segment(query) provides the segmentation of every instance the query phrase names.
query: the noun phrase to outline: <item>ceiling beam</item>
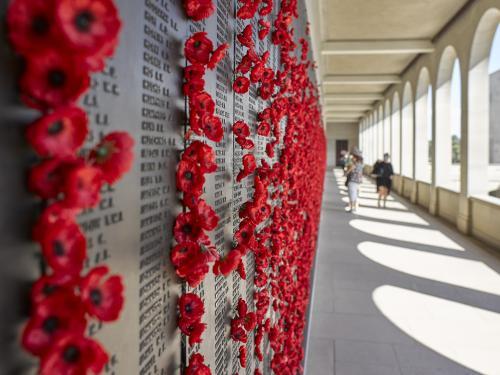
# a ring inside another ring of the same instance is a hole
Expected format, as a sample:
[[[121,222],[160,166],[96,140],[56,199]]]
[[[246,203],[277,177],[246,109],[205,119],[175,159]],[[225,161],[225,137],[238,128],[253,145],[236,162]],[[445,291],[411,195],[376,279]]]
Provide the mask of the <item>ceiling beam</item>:
[[[328,117],[325,121],[326,123],[331,124],[338,124],[342,123],[342,124],[346,123],[353,124],[358,124],[359,122],[358,120],[354,119],[328,119]]]
[[[345,94],[324,94],[323,97],[326,102],[345,102],[366,101],[374,101],[381,100],[385,97],[381,94],[373,93],[347,93]]]
[[[360,118],[364,116],[364,113],[362,112],[326,112],[324,113],[327,118],[341,118],[343,119],[348,118],[353,119],[351,118],[356,118],[356,119]]]
[[[340,112],[350,111],[351,112],[355,111],[364,112],[373,109],[373,106],[370,104],[328,104],[324,106],[324,107],[326,111],[331,111],[331,112],[335,111]]]
[[[429,40],[357,40],[355,41],[324,41],[322,44],[322,49],[321,53],[324,55],[362,55],[385,54],[425,54],[434,52],[435,49],[433,43]]]
[[[400,77],[396,75],[326,75],[323,79],[323,85],[357,85],[382,84],[396,84],[401,83]]]

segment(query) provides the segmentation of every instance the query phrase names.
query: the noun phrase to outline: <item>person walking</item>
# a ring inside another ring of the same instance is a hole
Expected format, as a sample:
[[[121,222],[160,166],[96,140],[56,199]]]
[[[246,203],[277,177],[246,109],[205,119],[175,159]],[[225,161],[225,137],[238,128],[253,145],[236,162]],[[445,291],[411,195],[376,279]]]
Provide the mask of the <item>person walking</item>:
[[[378,207],[381,207],[381,201],[383,201],[383,207],[386,208],[386,204],[387,198],[390,193],[392,186],[393,167],[390,161],[390,156],[387,152],[384,155],[383,161],[377,163],[373,171],[373,174],[376,175],[376,181],[378,196]]]
[[[356,213],[359,207],[358,197],[360,184],[362,183],[363,173],[363,158],[360,151],[356,149],[354,149],[351,154],[352,154],[352,162],[349,166],[346,173],[347,179],[347,184],[349,200],[349,212]]]

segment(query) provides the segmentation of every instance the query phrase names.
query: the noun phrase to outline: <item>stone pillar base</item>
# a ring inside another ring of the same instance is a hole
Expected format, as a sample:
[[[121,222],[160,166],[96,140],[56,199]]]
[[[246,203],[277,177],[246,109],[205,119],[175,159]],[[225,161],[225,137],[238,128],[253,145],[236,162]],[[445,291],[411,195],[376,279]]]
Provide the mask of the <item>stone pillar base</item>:
[[[437,216],[439,207],[437,206],[439,205],[438,198],[438,188],[434,186],[431,186],[430,191],[430,192],[429,213],[435,216]]]
[[[465,196],[461,195],[459,198],[459,207],[457,221],[457,227],[459,231],[465,234],[470,234],[471,230],[471,209],[470,200]]]
[[[411,181],[412,186],[410,199],[411,203],[416,204],[418,203],[418,182],[414,180]]]

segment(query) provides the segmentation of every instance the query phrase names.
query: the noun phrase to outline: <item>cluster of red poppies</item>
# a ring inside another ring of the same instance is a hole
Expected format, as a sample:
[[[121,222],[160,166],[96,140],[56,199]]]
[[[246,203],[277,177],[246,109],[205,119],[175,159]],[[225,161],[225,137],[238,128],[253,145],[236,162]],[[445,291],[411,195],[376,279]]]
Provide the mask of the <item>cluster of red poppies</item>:
[[[272,159],[279,145],[279,161],[271,165],[263,158],[258,166],[253,154],[247,152],[242,159],[243,168],[236,177],[238,182],[253,174],[255,191],[252,199],[242,205],[239,212],[240,224],[234,235],[235,246],[224,256],[217,259],[214,251],[201,251],[199,246],[192,244],[194,254],[207,254],[214,261],[213,274],[226,276],[235,271],[245,280],[244,258],[250,250],[255,256],[254,296],[255,312],[249,312],[247,304],[243,299],[239,300],[231,324],[230,337],[236,342],[246,343],[249,334],[255,330],[254,353],[258,361],[264,360],[261,345],[266,333],[272,349],[271,367],[275,374],[299,374],[301,370],[303,336],[309,295],[309,278],[315,251],[325,167],[325,140],[322,125],[316,85],[308,78],[313,65],[308,59],[309,43],[302,37],[298,43],[294,42],[292,23],[297,16],[297,0],[282,0],[273,27],[272,42],[280,48],[281,70],[275,72],[267,65],[270,55],[267,51],[260,56],[255,52],[252,25],[246,25],[236,38],[248,50],[237,64],[233,90],[239,94],[247,93],[251,84],[256,84],[259,97],[264,100],[271,99],[270,105],[258,114],[257,135],[274,138],[266,145],[266,155]],[[273,10],[273,0],[240,0],[237,17],[244,20],[254,18],[257,13],[263,18]],[[254,149],[249,127],[244,121],[236,121],[232,127],[235,140],[244,151]],[[214,9],[211,0],[185,0],[187,15],[195,9],[200,10],[193,19],[212,14]],[[204,83],[192,78],[191,70],[202,71],[193,67],[185,76],[186,82],[184,92],[189,96],[192,90],[199,92]],[[193,354],[187,370],[191,373],[209,374],[210,370],[200,362],[199,354]],[[270,31],[270,23],[261,17],[258,22],[258,37],[263,40]],[[190,123],[192,131],[202,135],[203,125],[193,120],[190,97]],[[205,43],[204,61],[209,61],[213,46],[199,37],[199,48]],[[246,367],[247,351],[245,344],[239,346],[239,359],[242,367]],[[183,258],[193,250],[174,248],[175,258]],[[197,229],[189,226],[189,233],[203,234],[203,226],[199,223]],[[268,317],[270,305],[274,311],[273,321]],[[203,185],[204,179],[200,177],[194,185]],[[212,111],[213,106],[208,99],[208,108]],[[301,46],[301,51],[296,54],[297,44]],[[208,267],[204,267],[202,274],[208,273]],[[188,214],[197,209],[192,205]],[[256,367],[255,374],[260,375],[260,370]],[[206,265],[208,260],[198,261]],[[193,218],[190,223],[200,220]],[[286,133],[280,134],[283,127]]]
[[[185,82],[183,86],[183,91],[189,100],[189,118],[190,130],[187,134],[188,139],[192,131],[198,135],[204,135],[210,140],[217,142],[221,142],[223,135],[222,123],[219,117],[214,114],[215,108],[215,104],[210,95],[204,91],[205,81],[204,82],[205,66],[209,69],[213,70],[226,54],[228,44],[223,44],[214,50],[213,43],[207,36],[206,32],[198,32],[189,37],[185,44],[184,53],[186,58],[191,65],[187,66],[184,70],[184,76]]]
[[[174,226],[174,238],[178,244],[171,250],[170,257],[177,274],[193,288],[202,282],[209,271],[209,263],[217,261],[219,256],[206,233],[213,230],[218,226],[219,218],[214,209],[201,198],[205,181],[205,175],[217,171],[215,153],[212,147],[198,140],[193,140],[185,150],[177,167],[176,180],[177,189],[183,193],[182,203],[185,210],[177,216]],[[186,40],[183,52],[189,64],[184,69],[183,94],[188,97],[189,111],[189,129],[184,136],[188,142],[192,135],[204,136],[214,142],[221,142],[224,133],[221,120],[215,113],[215,103],[210,94],[206,92],[204,76],[207,68],[213,70],[225,56],[228,44],[223,44],[215,48],[205,32],[197,32]],[[179,315],[178,325],[182,333],[189,337],[189,344],[193,345],[202,341],[201,336],[207,326],[200,321],[204,313],[203,301],[195,293],[184,293],[179,300]],[[212,0],[184,0],[183,4],[188,17],[195,21],[200,21],[212,15],[215,9]],[[195,352],[190,358],[184,374],[209,375],[211,370],[205,365],[203,356]]]
[[[178,324],[182,333],[189,337],[189,344],[193,345],[201,342],[201,336],[206,327],[206,324],[202,323],[201,319],[204,313],[204,304],[200,297],[193,293],[186,293],[179,298],[178,305],[180,314]]]
[[[108,355],[97,341],[85,336],[88,320],[93,318],[107,323],[118,319],[124,303],[122,278],[117,275],[109,275],[108,266],[96,266],[81,276],[87,254],[86,239],[75,218],[84,209],[95,207],[100,201],[100,191],[104,184],[114,184],[131,168],[133,140],[126,132],[109,133],[85,156],[80,151],[88,134],[88,119],[86,113],[74,104],[89,87],[90,72],[103,70],[106,58],[114,53],[121,24],[117,10],[112,0],[83,0],[78,2],[66,0],[13,0],[9,6],[7,19],[10,40],[14,49],[22,58],[25,66],[20,82],[21,96],[26,105],[41,111],[43,116],[27,128],[26,139],[41,159],[29,173],[29,188],[44,201],[45,208],[33,230],[33,239],[40,244],[44,262],[51,270],[34,283],[31,294],[31,317],[23,331],[22,344],[27,351],[40,358],[40,373],[49,375],[72,373],[100,373],[108,359]]]

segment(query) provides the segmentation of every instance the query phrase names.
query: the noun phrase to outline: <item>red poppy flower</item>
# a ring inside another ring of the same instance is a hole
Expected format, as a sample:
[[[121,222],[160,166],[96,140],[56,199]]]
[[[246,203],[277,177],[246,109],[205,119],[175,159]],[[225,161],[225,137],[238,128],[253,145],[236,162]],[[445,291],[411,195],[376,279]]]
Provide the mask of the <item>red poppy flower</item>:
[[[273,143],[270,143],[266,144],[266,153],[268,157],[273,158],[275,154],[274,145]]]
[[[41,276],[33,285],[31,289],[31,300],[34,305],[37,305],[51,296],[56,294],[73,293],[73,288],[75,284],[76,279],[74,275],[57,273],[58,274],[45,275]]]
[[[210,140],[216,142],[220,142],[223,138],[224,132],[220,118],[214,115],[205,115],[202,119],[202,126],[205,136]]]
[[[73,0],[61,0],[57,2],[56,20],[60,28],[69,48],[77,53],[88,56],[90,55],[101,54],[104,45],[108,50],[110,42],[115,44],[121,27],[121,22],[119,18],[117,8],[112,0],[80,0],[76,2]]]
[[[194,255],[194,257],[183,263],[176,269],[176,274],[180,277],[186,281],[191,288],[196,288],[204,279],[206,275],[209,271],[209,265],[208,267],[206,256],[201,252]]]
[[[42,157],[62,157],[74,155],[82,145],[88,133],[87,116],[85,112],[77,107],[67,107],[56,111],[43,117],[32,124],[27,128],[26,138],[38,155]]]
[[[244,74],[248,73],[252,67],[253,63],[252,59],[247,55],[244,55],[239,63],[236,68],[236,72],[238,72]]]
[[[189,97],[195,94],[195,93],[203,91],[203,90],[205,86],[205,82],[203,79],[197,78],[193,78],[183,84],[183,93],[184,95]]]
[[[263,3],[267,5],[259,10],[259,14],[262,16],[265,16],[271,13],[272,12],[273,4],[273,0],[263,0]]]
[[[253,154],[247,154],[245,155],[244,155],[242,160],[243,164],[243,169],[238,173],[237,178],[237,182],[240,182],[241,180],[254,172],[256,168],[256,164],[255,157]]]
[[[274,71],[270,68],[265,68],[262,77],[262,81],[264,82],[271,83],[274,78]]]
[[[238,243],[239,245],[244,246],[248,245],[253,241],[254,237],[255,229],[255,225],[251,220],[247,219],[246,219],[242,221],[241,222],[238,229],[235,233],[235,239]]]
[[[243,149],[250,150],[254,148],[254,143],[251,139],[242,137],[238,137],[237,136],[236,141]]]
[[[236,93],[242,94],[248,92],[249,88],[250,82],[248,78],[243,76],[238,76],[235,80],[233,84],[233,88]]]
[[[100,199],[100,192],[103,182],[103,175],[101,169],[90,165],[80,165],[72,168],[67,172],[63,189],[65,196],[65,202],[69,207],[82,208],[88,208],[93,207],[99,203]]]
[[[249,19],[253,18],[258,8],[259,1],[249,1],[245,3],[238,9],[237,13],[237,17],[241,19]]]
[[[102,179],[109,184],[113,184],[118,180],[131,168],[133,160],[133,151],[134,141],[130,135],[126,132],[113,132],[106,135],[101,141],[90,153],[89,158],[91,163],[102,171]]]
[[[247,352],[246,347],[247,346],[241,345],[239,349],[239,360],[241,367],[246,368],[246,364]]]
[[[264,20],[265,19],[260,19],[258,23],[259,23],[260,28],[258,34],[260,40],[263,40],[268,34],[270,30],[270,24],[269,22]]]
[[[193,353],[195,354],[192,354],[189,360],[189,364],[184,373],[184,375],[211,375],[211,373],[210,368],[203,363],[204,362],[204,358],[201,354],[197,353]]]
[[[183,2],[184,8],[186,12],[187,17],[192,19],[195,21],[199,21],[207,18],[211,16],[215,9],[214,5],[212,0],[184,0]]]
[[[55,198],[61,192],[64,179],[68,169],[70,169],[74,164],[78,163],[77,159],[70,157],[66,157],[64,158],[54,158],[45,160],[34,166],[30,171],[28,182],[28,186],[30,190],[42,198],[47,199]]]
[[[213,50],[213,45],[212,41],[208,38],[206,32],[197,32],[190,37],[185,43],[184,53],[188,61],[193,64],[198,63],[205,65],[209,62],[211,54]]]
[[[239,298],[237,305],[237,312],[240,317],[244,317],[247,314],[248,310],[248,306],[245,300],[241,298]]]
[[[197,216],[192,212],[188,212],[186,213],[180,213],[177,217],[175,221],[174,230],[174,236],[175,240],[179,243],[189,241],[196,242],[204,235],[204,231],[197,220]]]
[[[256,327],[257,323],[257,317],[255,313],[253,312],[248,312],[243,318],[243,324],[244,328],[248,331],[251,331]]]
[[[78,225],[74,222],[61,220],[48,227],[40,241],[44,258],[52,269],[57,273],[65,273],[69,275],[76,275],[80,273],[86,256],[86,240]]]
[[[11,1],[7,13],[7,22],[10,40],[15,50],[19,53],[25,55],[30,55],[53,47],[57,36],[57,29],[52,21],[54,10],[54,1],[50,0],[16,0]]]
[[[79,211],[75,209],[68,208],[63,201],[59,201],[52,204],[46,207],[38,219],[37,222],[33,228],[32,234],[35,241],[39,241],[45,231],[52,225],[59,220],[65,220],[74,221],[76,216]]]
[[[178,165],[177,169],[176,180],[176,185],[178,190],[184,192],[188,192],[196,196],[200,196],[203,190],[203,186],[205,179],[199,167],[195,164],[187,161],[181,160]]]
[[[229,44],[225,43],[221,45],[212,53],[212,54],[208,63],[208,68],[213,70],[224,57],[228,48],[229,48]]]
[[[269,123],[265,121],[263,121],[258,125],[257,130],[257,134],[262,136],[266,136],[266,137],[270,135],[271,128]]]
[[[264,73],[265,67],[265,66],[262,62],[258,62],[260,63],[255,64],[251,71],[250,75],[250,79],[252,83],[255,83],[261,81]]]
[[[254,46],[253,37],[252,25],[248,24],[241,33],[236,36],[238,40],[242,45],[246,47],[251,48]]]
[[[172,264],[176,267],[180,266],[183,262],[191,258],[193,258],[196,254],[201,252],[200,244],[190,241],[186,241],[178,244],[172,249],[170,253],[170,257]]]
[[[219,222],[219,218],[215,211],[211,206],[207,204],[205,200],[199,200],[197,205],[194,207],[192,212],[195,214],[197,223],[204,229],[210,231],[216,228]]]
[[[28,106],[39,109],[56,108],[74,103],[89,88],[90,80],[87,70],[82,65],[67,56],[63,56],[53,51],[48,51],[30,56],[27,60],[26,69],[20,81],[20,88],[23,99]]]
[[[109,272],[109,268],[106,266],[93,267],[89,272],[81,281],[80,287],[82,300],[88,313],[102,321],[108,322],[117,320],[122,309],[124,301],[123,294],[123,285],[121,276],[115,275],[110,276],[105,279],[105,277]]]
[[[205,69],[204,65],[200,64],[191,64],[193,65],[189,65],[184,68],[184,80],[189,81],[193,79],[203,79],[203,77],[205,73]]]
[[[222,275],[227,277],[232,271],[236,270],[240,262],[241,256],[240,251],[236,250],[230,250],[226,256],[222,258],[215,262],[213,267],[213,271],[215,275]]]
[[[207,173],[211,173],[217,171],[217,166],[215,158],[215,153],[211,146],[205,144],[201,141],[195,140],[187,147],[182,156],[182,160],[192,162],[197,164],[202,172]]]
[[[239,318],[233,318],[231,321],[230,335],[233,340],[239,342],[246,343],[248,338],[247,333],[244,328],[243,325],[243,319]]]
[[[193,95],[190,99],[190,108],[194,111],[199,114],[213,114],[215,109],[215,103],[210,95],[207,92],[203,91]]]
[[[233,128],[233,133],[238,137],[248,137],[250,134],[250,130],[248,125],[243,121],[236,121],[233,125],[232,130]]]
[[[178,304],[181,317],[186,320],[195,321],[199,321],[205,312],[204,308],[204,304],[200,297],[193,293],[187,293],[182,295],[179,299]]]
[[[243,259],[241,259],[238,265],[237,270],[236,270],[238,274],[242,280],[246,280],[246,272],[244,264]]]
[[[109,359],[108,355],[98,342],[85,337],[80,334],[73,334],[63,336],[57,340],[44,357],[42,357],[40,368],[40,375],[68,374],[100,374]]]
[[[189,337],[189,345],[193,346],[197,343],[201,343],[202,339],[201,337],[206,328],[206,324],[199,321],[194,321],[181,317],[178,322],[178,325],[182,333]]]
[[[86,328],[86,321],[83,310],[79,298],[72,293],[65,291],[61,291],[46,298],[35,306],[30,319],[23,332],[22,337],[22,345],[26,350],[34,355],[40,356],[46,353],[50,348],[58,337],[69,334],[83,334]]]

